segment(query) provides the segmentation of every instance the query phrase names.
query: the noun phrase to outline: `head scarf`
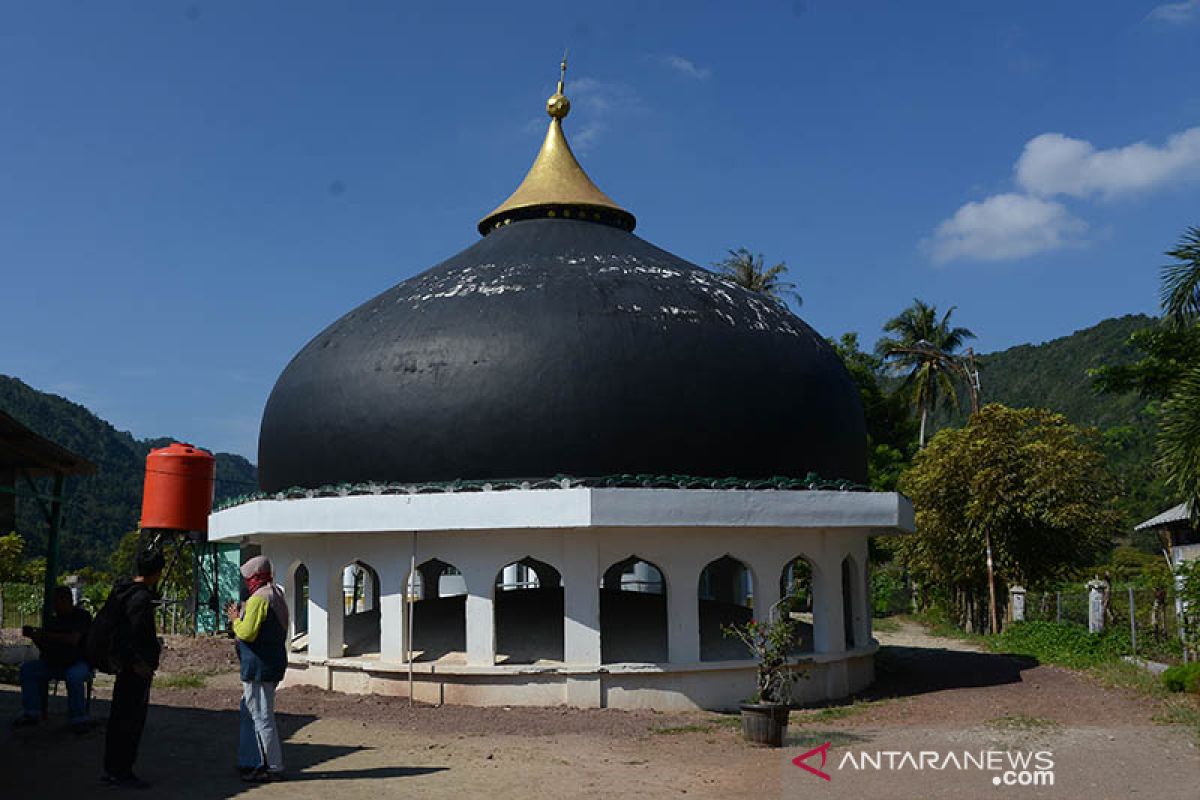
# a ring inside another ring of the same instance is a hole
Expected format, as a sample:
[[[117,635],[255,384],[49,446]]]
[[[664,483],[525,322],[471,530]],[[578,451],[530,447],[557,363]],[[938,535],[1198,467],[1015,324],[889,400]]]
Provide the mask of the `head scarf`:
[[[261,555],[249,559],[241,568],[241,573],[247,584],[251,596],[258,596],[267,601],[286,632],[289,624],[288,608],[282,590],[273,582],[271,561],[266,557]]]

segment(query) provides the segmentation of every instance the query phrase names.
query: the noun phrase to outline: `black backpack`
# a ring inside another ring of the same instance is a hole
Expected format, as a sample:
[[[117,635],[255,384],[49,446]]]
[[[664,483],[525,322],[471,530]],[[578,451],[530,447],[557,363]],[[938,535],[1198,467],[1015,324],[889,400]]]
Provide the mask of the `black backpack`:
[[[115,587],[109,594],[104,605],[94,618],[87,632],[84,644],[84,654],[87,661],[95,670],[110,674],[117,674],[123,667],[122,645],[126,623],[125,602],[125,593]]]

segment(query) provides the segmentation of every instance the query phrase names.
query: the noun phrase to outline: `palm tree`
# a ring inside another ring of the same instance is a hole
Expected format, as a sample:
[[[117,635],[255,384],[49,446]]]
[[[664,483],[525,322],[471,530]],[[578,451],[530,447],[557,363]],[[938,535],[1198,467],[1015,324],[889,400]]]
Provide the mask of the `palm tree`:
[[[1163,402],[1157,439],[1158,463],[1164,471],[1166,480],[1189,504],[1193,524],[1200,524],[1200,367],[1193,365],[1181,365],[1180,374],[1175,376],[1169,397]],[[1200,322],[1200,227],[1189,227],[1175,248],[1165,253],[1177,261],[1162,268],[1161,302],[1167,321],[1182,327],[1193,326]]]
[[[729,276],[734,283],[748,290],[765,295],[779,302],[783,302],[787,298],[793,299],[798,307],[802,303],[802,299],[795,289],[795,284],[781,279],[788,269],[785,262],[780,262],[768,268],[764,268],[764,258],[762,254],[755,255],[745,248],[728,251],[728,257],[713,264],[715,269],[725,275]]]
[[[951,327],[950,319],[956,307],[951,307],[939,320],[936,307],[914,298],[914,304],[884,324],[883,329],[894,336],[882,338],[876,346],[879,354],[907,373],[903,388],[911,393],[913,405],[920,417],[919,447],[924,447],[928,414],[935,409],[940,399],[945,398],[957,409],[958,398],[954,383],[956,378],[967,376],[967,372],[955,352],[962,347],[965,340],[975,338],[975,334],[965,327]]]
[[[1161,273],[1162,283],[1161,296],[1162,306],[1168,318],[1176,322],[1185,323],[1195,322],[1200,315],[1200,227],[1189,227],[1176,248],[1165,252],[1170,257],[1176,259],[1176,263],[1162,267]]]

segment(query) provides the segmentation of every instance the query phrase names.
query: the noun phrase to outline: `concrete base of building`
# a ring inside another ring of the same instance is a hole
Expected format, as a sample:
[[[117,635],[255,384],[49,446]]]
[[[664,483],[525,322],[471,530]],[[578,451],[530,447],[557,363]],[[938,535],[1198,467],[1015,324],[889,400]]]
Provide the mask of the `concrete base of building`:
[[[573,667],[565,664],[494,666],[417,662],[412,668],[412,697],[421,703],[487,706],[564,706],[588,708],[733,711],[755,691],[755,664],[751,661],[724,661],[693,664],[610,664],[597,667]],[[382,661],[372,657],[332,659],[317,662],[294,656],[282,686],[306,685],[353,694],[375,694],[405,698],[409,696],[409,665]],[[874,680],[874,655],[878,646],[874,641],[870,646],[838,654],[805,656],[793,669],[798,675],[793,691],[793,702],[802,706],[842,699],[865,689]]]

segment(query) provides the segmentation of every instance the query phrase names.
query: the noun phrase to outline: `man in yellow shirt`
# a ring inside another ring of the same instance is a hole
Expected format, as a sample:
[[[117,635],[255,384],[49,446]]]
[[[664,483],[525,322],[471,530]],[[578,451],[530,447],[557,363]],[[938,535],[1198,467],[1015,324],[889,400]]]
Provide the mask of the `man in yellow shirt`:
[[[282,747],[274,715],[275,689],[287,669],[286,637],[289,626],[288,610],[282,590],[272,580],[272,564],[265,556],[258,556],[247,561],[240,569],[251,595],[240,610],[236,604],[229,604],[225,609],[237,640],[243,686],[243,701],[253,721],[255,736],[263,766],[244,776],[244,780],[258,782],[278,780],[283,777]]]

